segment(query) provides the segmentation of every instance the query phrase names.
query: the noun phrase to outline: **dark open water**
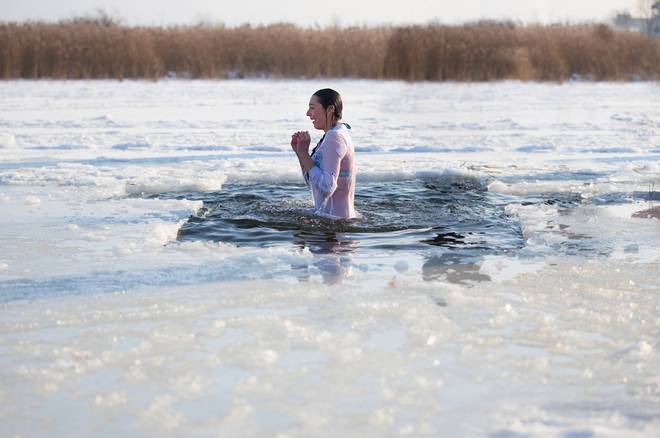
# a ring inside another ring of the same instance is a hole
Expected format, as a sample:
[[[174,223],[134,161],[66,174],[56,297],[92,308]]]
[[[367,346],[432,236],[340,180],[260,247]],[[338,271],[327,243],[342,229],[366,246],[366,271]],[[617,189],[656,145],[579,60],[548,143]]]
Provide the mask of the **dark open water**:
[[[393,250],[423,250],[432,247],[453,248],[480,254],[514,251],[524,245],[518,222],[505,214],[504,209],[509,200],[474,186],[441,185],[419,180],[393,182],[361,183],[356,194],[356,207],[363,217],[355,220],[334,221],[312,216],[305,211],[312,206],[307,188],[299,184],[226,184],[221,191],[210,193],[186,194],[187,199],[199,199],[204,201],[204,209],[187,221],[179,231],[179,240],[207,240],[227,242],[241,246],[290,246],[307,247],[316,252],[368,251]]]

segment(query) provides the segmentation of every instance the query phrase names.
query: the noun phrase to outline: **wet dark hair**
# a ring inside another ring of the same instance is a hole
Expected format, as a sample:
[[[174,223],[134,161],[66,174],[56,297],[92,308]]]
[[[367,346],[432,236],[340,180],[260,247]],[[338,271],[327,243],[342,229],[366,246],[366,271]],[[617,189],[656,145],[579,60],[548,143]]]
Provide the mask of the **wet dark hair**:
[[[335,106],[334,107],[334,121],[340,120],[342,117],[343,106],[341,97],[339,93],[332,89],[327,88],[316,91],[313,95],[318,98],[323,108],[326,109],[331,105]]]

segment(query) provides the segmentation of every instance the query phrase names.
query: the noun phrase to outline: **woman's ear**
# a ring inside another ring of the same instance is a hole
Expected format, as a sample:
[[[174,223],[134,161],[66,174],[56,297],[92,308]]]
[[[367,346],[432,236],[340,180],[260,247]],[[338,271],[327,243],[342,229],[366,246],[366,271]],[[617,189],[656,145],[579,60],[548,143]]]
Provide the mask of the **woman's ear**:
[[[335,114],[335,106],[333,105],[329,105],[326,110],[330,115],[331,116],[334,118]]]

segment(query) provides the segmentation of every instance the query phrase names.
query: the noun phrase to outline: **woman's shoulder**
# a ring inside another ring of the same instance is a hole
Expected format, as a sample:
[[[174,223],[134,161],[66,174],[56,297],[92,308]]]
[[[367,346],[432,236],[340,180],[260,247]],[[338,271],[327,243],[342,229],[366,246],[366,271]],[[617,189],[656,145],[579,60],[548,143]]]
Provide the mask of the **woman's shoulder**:
[[[350,125],[346,124],[342,124],[330,130],[326,134],[326,138],[333,140],[345,141],[350,140]]]
[[[353,149],[352,142],[350,135],[349,130],[345,128],[336,128],[329,131],[328,132],[324,141],[324,148],[328,151],[332,150],[336,152],[339,156],[343,156],[349,151]]]

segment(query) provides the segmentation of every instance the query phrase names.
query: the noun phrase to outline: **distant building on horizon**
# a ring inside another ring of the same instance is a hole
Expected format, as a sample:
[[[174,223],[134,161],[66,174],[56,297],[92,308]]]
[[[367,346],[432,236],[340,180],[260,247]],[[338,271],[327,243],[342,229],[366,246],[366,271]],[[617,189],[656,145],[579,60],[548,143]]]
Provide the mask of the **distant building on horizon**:
[[[623,29],[644,33],[650,36],[660,38],[660,1],[656,1],[651,7],[651,17],[647,18],[639,17],[634,17],[628,12],[617,14],[613,21],[614,26]]]

